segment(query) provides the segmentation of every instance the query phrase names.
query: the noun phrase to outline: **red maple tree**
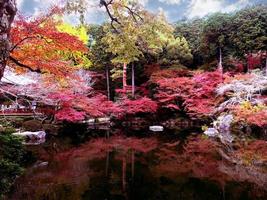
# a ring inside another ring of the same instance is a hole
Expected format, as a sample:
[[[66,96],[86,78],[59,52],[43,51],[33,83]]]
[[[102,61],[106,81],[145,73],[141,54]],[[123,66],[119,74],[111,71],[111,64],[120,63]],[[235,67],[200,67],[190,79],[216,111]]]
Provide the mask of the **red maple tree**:
[[[76,37],[64,32],[60,32],[57,27],[62,21],[56,19],[56,16],[62,15],[62,10],[54,6],[48,13],[39,15],[35,18],[30,18],[30,19],[20,15],[14,23],[11,33],[11,39],[12,45],[8,65],[13,67],[20,71],[30,70],[31,71],[43,73],[48,73],[63,77],[72,75],[71,72],[75,63],[66,55],[70,55],[74,52],[86,53],[88,50],[84,43]]]

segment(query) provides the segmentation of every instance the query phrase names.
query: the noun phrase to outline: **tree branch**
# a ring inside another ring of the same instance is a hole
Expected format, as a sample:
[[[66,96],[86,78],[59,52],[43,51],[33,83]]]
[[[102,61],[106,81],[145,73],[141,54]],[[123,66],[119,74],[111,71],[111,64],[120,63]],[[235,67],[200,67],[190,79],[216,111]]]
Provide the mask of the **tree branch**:
[[[21,40],[11,48],[10,52],[12,52],[23,42],[28,39],[33,39],[37,37],[33,36],[29,36],[27,37],[26,37]]]
[[[19,62],[18,60],[11,56],[9,56],[10,61],[11,61],[17,65],[21,67],[25,68],[31,71],[32,72],[42,73],[41,72],[41,71],[42,70],[38,69],[35,70],[31,68],[31,67]]]

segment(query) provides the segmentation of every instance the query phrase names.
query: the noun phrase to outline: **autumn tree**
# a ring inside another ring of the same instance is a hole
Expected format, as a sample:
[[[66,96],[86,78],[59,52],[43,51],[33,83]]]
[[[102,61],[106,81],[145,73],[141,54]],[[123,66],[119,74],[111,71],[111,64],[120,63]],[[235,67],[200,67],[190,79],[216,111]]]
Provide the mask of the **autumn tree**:
[[[17,11],[16,6],[15,0],[1,0],[0,3],[0,81],[3,76],[4,71],[6,66],[7,61],[9,57],[10,43],[10,33],[11,25],[13,21]]]
[[[110,20],[110,25],[106,27],[106,35],[102,40],[108,45],[107,51],[113,53],[115,57],[112,61],[116,65],[123,65],[123,70],[116,70],[115,74],[123,74],[123,88],[126,89],[127,84],[126,73],[128,64],[132,63],[132,94],[134,95],[134,63],[139,60],[139,58],[143,56],[144,52],[154,51],[157,49],[161,48],[162,43],[160,34],[170,34],[173,30],[162,16],[155,16],[147,11],[136,1],[110,0],[112,1],[100,0],[100,4],[106,11],[106,13]],[[75,12],[79,11],[78,7],[84,5],[85,0],[69,0],[68,9]]]
[[[58,27],[62,22],[61,20],[55,19],[55,15],[59,15],[61,11],[56,8],[52,8],[48,14],[43,14],[33,19],[28,19],[20,15],[14,23],[14,26],[11,31],[11,39],[12,45],[8,62],[10,66],[23,71],[22,69],[28,70],[36,72],[53,74],[59,77],[69,76],[71,71],[74,70],[73,66],[83,62],[83,56],[88,50],[86,46],[78,37],[65,32],[61,32]]]
[[[133,1],[118,1],[113,5],[111,14],[114,18],[109,28],[106,36],[103,41],[108,44],[109,48],[108,47],[107,51],[112,52],[115,56],[113,63],[123,64],[123,89],[125,90],[127,84],[126,79],[126,75],[127,65],[131,63],[132,65],[132,96],[134,96],[135,91],[134,62],[139,61],[140,57],[143,57],[145,53],[154,53],[161,50],[164,43],[163,38],[172,36],[172,28],[166,21],[163,15],[154,15],[143,9],[137,2]]]

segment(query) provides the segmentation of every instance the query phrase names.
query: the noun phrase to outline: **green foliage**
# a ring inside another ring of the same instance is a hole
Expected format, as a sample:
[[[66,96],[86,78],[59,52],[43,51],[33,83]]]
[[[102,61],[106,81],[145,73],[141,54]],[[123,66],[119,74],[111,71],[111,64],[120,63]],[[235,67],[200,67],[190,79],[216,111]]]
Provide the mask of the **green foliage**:
[[[201,19],[195,19],[191,21],[180,21],[175,24],[175,37],[185,37],[188,42],[194,57],[194,65],[200,66],[206,63],[211,63],[218,60],[220,47],[222,49],[224,65],[230,65],[231,57],[236,57],[240,59],[244,59],[246,54],[254,51],[265,50],[267,49],[267,31],[266,27],[267,9],[267,5],[257,5],[259,6],[249,7],[234,13],[226,14],[220,13],[216,13]]]
[[[175,38],[169,39],[162,51],[160,57],[160,64],[164,66],[174,66],[179,67],[183,65],[187,65],[191,63],[193,57],[190,49],[188,43],[184,37],[179,37]]]
[[[22,173],[23,172],[23,168],[21,166],[24,154],[25,153],[24,148],[22,143],[23,139],[20,137],[12,135],[11,132],[14,132],[14,129],[11,127],[5,127],[1,130],[0,135],[0,198],[7,192],[8,192],[14,181],[16,177]]]
[[[232,43],[235,55],[240,57],[244,56],[244,54],[254,50],[267,50],[267,20],[266,22],[267,16],[267,5],[259,5],[242,10],[234,15],[231,21],[231,27],[229,35],[229,39]]]
[[[118,78],[119,75],[122,75],[122,64],[126,64],[135,63],[135,64],[145,57],[146,54],[150,54],[155,55],[162,51],[163,46],[170,37],[173,38],[172,32],[173,30],[171,26],[167,22],[163,15],[159,15],[157,16],[150,13],[145,10],[134,1],[120,1],[119,4],[116,0],[111,6],[112,6],[113,17],[117,18],[118,23],[107,24],[104,28],[105,34],[101,41],[107,47],[105,50],[107,53],[112,54],[112,63],[117,67],[112,70],[113,76],[112,74],[113,79]],[[131,7],[134,13],[129,12],[128,7]]]
[[[113,68],[111,71],[112,76],[111,74],[112,81],[113,80],[115,80],[122,77],[123,75],[123,70],[119,68]]]
[[[112,60],[113,63],[121,64],[125,63],[128,64],[135,61],[138,61],[138,59],[142,54],[141,52],[136,45],[136,42],[138,37],[137,35],[138,33],[134,27],[127,22],[125,22],[128,26],[123,28],[123,30],[121,33],[117,34],[110,31],[109,31],[103,39],[104,43],[108,44],[108,49],[107,47],[106,51],[114,54],[116,56]]]
[[[108,66],[111,67],[112,63],[111,64],[112,57],[112,53],[106,51],[106,50],[108,47],[108,45],[102,41],[105,35],[104,26],[102,25],[95,25],[91,24],[90,26],[89,24],[88,32],[90,39],[89,43],[90,49],[89,58],[92,62],[92,68],[100,70],[99,69],[103,70],[104,69]]]
[[[175,37],[185,37],[185,38],[188,42],[189,46],[192,51],[192,52],[194,59],[194,63],[198,65],[198,64],[202,64],[200,47],[201,41],[201,35],[204,24],[204,19],[194,19],[196,20],[188,21],[181,21],[176,23],[175,25],[175,29],[174,33]]]
[[[212,15],[204,22],[201,38],[201,44],[200,49],[202,54],[205,59],[205,61],[211,61],[217,58],[220,47],[223,50],[230,45],[230,41],[228,39],[229,30],[230,30],[231,15],[228,14],[216,13]]]
[[[13,183],[15,178],[22,173],[22,169],[19,164],[16,163],[9,160],[1,159],[0,160],[0,179],[1,177],[0,184],[0,198],[7,192],[8,192]]]

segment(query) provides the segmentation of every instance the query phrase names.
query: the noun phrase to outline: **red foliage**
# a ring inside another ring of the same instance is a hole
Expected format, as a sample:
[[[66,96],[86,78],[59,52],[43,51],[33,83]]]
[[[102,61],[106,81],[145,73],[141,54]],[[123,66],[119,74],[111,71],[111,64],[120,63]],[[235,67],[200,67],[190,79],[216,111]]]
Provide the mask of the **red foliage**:
[[[15,67],[21,67],[25,69],[29,69],[33,71],[39,71],[45,73],[49,73],[57,75],[63,77],[71,74],[67,73],[73,70],[73,65],[72,61],[63,55],[71,55],[72,52],[77,52],[86,53],[88,50],[86,46],[77,37],[58,31],[57,26],[62,21],[58,20],[55,20],[55,16],[61,15],[61,9],[52,9],[48,14],[41,15],[37,17],[32,19],[28,19],[22,16],[18,16],[11,31],[11,40],[13,45],[10,52],[11,56],[9,62],[9,66]]]
[[[181,77],[189,77],[193,76],[193,74],[192,72],[188,70],[174,69],[164,69],[166,70],[161,70],[155,72],[155,74],[154,72],[150,78],[150,83],[156,83],[156,85],[158,81],[165,79]]]
[[[267,110],[265,109],[257,111],[256,111],[252,109],[246,109],[238,107],[236,107],[233,111],[235,115],[235,117],[237,121],[241,121],[246,123],[250,125],[255,125],[261,127],[263,127],[267,125]]]
[[[147,77],[149,77],[154,73],[160,71],[160,65],[156,64],[153,64],[149,65],[145,65],[144,68],[144,72]]]
[[[245,67],[243,62],[239,60],[235,59],[231,60],[231,62],[234,66],[235,67],[234,71],[239,72],[244,72]]]
[[[222,77],[218,71],[213,72],[195,73],[193,77],[184,77],[168,78],[160,79],[157,83],[158,87],[157,93],[155,97],[158,101],[162,107],[168,108],[172,110],[180,110],[182,109],[188,113],[191,117],[200,116],[206,116],[210,114],[213,110],[217,103],[215,91],[215,87],[222,82]]]
[[[157,112],[158,107],[157,103],[146,97],[143,97],[143,98],[135,100],[132,100],[126,99],[121,102],[120,103],[119,105],[122,110],[124,115],[132,115],[142,113],[153,113]]]
[[[58,111],[55,115],[56,119],[62,121],[75,122],[84,120],[86,115],[85,112],[80,112],[72,108],[68,107],[67,107],[65,108],[64,108]]]
[[[247,65],[249,70],[254,69],[260,66],[261,64],[262,58],[262,54],[260,53],[252,54],[254,53],[250,53],[246,55],[247,63]]]
[[[252,141],[244,147],[239,149],[238,152],[238,154],[242,157],[246,156],[247,157],[253,158],[254,157],[261,157],[259,158],[267,160],[267,141],[261,140],[254,140],[256,141]]]
[[[95,117],[100,117],[113,115],[114,116],[119,116],[123,110],[117,105],[111,101],[108,101],[105,95],[97,95],[91,98],[81,98],[77,100],[76,101],[76,106],[78,106],[84,110],[88,115],[88,116]]]

